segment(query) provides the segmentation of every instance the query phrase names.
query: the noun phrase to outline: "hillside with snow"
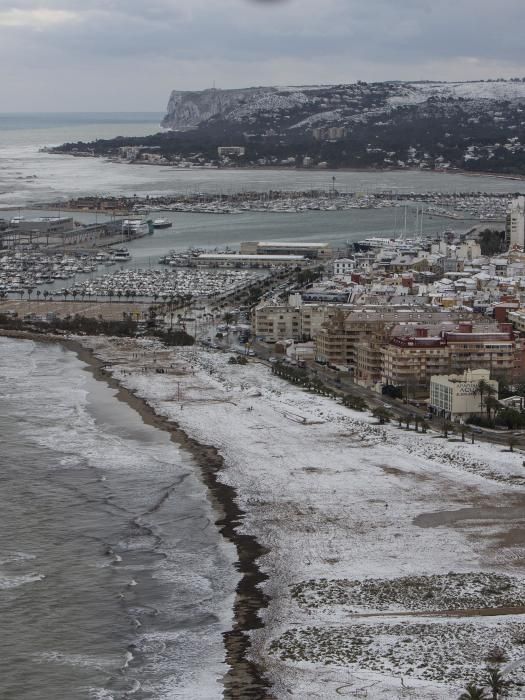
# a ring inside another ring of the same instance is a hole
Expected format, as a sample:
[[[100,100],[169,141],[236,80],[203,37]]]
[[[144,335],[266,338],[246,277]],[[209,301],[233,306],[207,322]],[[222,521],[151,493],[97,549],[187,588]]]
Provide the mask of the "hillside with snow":
[[[393,110],[410,106],[424,106],[429,102],[466,103],[462,105],[468,110],[470,102],[496,106],[500,103],[514,102],[525,103],[525,82],[519,80],[445,83],[437,82],[415,82],[359,83],[342,85],[263,87],[229,90],[210,89],[196,92],[172,91],[163,125],[173,129],[183,129],[194,128],[209,120],[220,120],[225,122],[255,124],[260,119],[274,119],[277,125],[286,120],[285,128],[307,127],[314,124],[345,125],[369,113],[389,115]]]
[[[164,164],[184,163],[210,167],[295,167],[447,170],[458,169],[507,175],[525,175],[525,79],[463,82],[393,82],[273,87],[255,87],[231,90],[173,91],[162,125],[168,130],[151,136],[62,145],[53,151],[71,153],[91,151],[94,155],[120,157],[122,146],[136,146],[140,151],[151,147]],[[240,147],[225,155],[221,146]]]

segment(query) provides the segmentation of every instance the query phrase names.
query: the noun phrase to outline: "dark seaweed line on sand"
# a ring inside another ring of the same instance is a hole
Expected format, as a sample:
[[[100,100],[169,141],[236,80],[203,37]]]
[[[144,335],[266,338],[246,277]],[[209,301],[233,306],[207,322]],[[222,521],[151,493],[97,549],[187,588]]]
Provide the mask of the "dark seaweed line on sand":
[[[270,684],[257,664],[247,658],[250,647],[249,631],[263,627],[258,611],[268,606],[268,598],[258,586],[269,578],[258,569],[257,560],[267,552],[253,536],[239,533],[237,529],[246,513],[238,506],[236,489],[219,481],[219,475],[224,466],[224,460],[215,447],[201,444],[186,434],[176,423],[156,414],[148,403],[120,384],[109,372],[91,350],[83,346],[80,342],[49,335],[19,332],[12,333],[0,330],[0,335],[42,342],[60,343],[73,352],[86,363],[95,378],[104,381],[117,390],[117,398],[137,410],[145,422],[170,433],[173,441],[190,452],[199,466],[203,481],[212,497],[212,503],[220,516],[216,523],[222,536],[235,545],[238,557],[237,568],[242,576],[237,586],[234,607],[234,627],[224,634],[227,664],[231,667],[224,678],[224,698],[228,700],[271,700]]]

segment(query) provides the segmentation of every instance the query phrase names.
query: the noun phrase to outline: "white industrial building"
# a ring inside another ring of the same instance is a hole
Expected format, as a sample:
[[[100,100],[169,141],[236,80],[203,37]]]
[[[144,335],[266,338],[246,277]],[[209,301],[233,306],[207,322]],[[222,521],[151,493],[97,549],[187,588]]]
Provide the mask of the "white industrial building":
[[[473,415],[478,415],[484,412],[484,402],[487,398],[486,393],[483,397],[479,389],[479,385],[482,380],[494,390],[494,398],[498,397],[498,382],[490,379],[490,371],[483,369],[467,370],[462,374],[440,375],[432,376],[430,383],[430,406],[437,413],[451,419],[465,419]]]

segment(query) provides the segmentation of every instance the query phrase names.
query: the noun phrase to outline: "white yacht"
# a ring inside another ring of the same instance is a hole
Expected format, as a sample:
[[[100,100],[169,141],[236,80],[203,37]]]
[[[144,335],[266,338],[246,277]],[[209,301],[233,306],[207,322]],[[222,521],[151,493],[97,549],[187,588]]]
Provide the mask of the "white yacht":
[[[148,221],[141,219],[125,219],[122,224],[122,232],[124,236],[132,237],[136,237],[146,235],[150,233],[150,227]]]
[[[159,219],[154,219],[152,223],[154,229],[164,229],[172,227],[172,222],[165,218],[157,218]]]
[[[116,248],[114,251],[113,256],[113,260],[116,262],[125,261],[129,260],[131,256],[128,249],[126,248]]]

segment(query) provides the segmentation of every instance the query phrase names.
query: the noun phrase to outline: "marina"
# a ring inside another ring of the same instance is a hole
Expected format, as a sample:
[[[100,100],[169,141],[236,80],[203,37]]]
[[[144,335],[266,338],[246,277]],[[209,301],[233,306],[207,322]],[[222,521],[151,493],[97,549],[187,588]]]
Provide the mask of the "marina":
[[[229,194],[200,191],[185,195],[177,194],[169,196],[150,196],[146,198],[108,197],[84,197],[72,199],[60,205],[66,210],[72,211],[133,212],[149,215],[155,212],[174,212],[216,215],[237,215],[250,212],[273,214],[299,214],[312,211],[322,212],[398,208],[408,207],[417,211],[419,215],[449,218],[460,220],[473,220],[504,221],[507,207],[511,198],[506,194],[494,194],[478,192],[448,193],[432,192],[414,193],[402,193],[391,190],[367,193],[357,192],[343,192],[336,189],[334,174],[332,188],[325,190],[299,191],[289,192],[285,190],[264,192],[244,191]],[[171,221],[165,217],[150,221],[154,229],[169,228]],[[57,203],[51,203],[43,206],[51,209]]]
[[[193,250],[162,258],[158,266],[146,268],[124,268],[123,264],[129,264],[132,257],[128,248],[118,247],[109,252],[43,255],[39,252],[16,252],[6,253],[0,257],[0,297],[52,300],[56,298],[75,300],[89,298],[106,298],[120,301],[141,298],[149,301],[173,296],[218,297],[246,289],[255,281],[265,278],[269,272],[256,269],[247,270],[235,269],[221,270],[210,268],[196,268],[192,263],[197,253]],[[112,272],[100,274],[101,270],[115,268]]]

